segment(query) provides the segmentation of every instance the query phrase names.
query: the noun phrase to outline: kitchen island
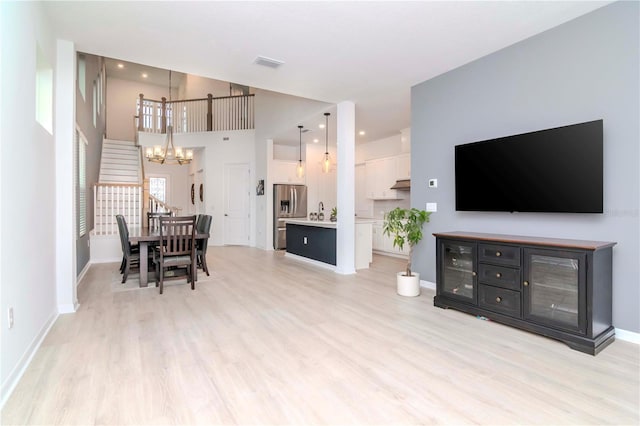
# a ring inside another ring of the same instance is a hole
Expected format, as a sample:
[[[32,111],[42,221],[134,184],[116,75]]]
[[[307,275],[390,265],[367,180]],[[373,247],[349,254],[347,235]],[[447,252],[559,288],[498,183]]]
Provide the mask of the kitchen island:
[[[309,260],[320,265],[334,269],[336,264],[336,242],[337,222],[302,219],[285,219],[287,228],[286,237],[286,248],[287,256]],[[361,269],[368,268],[372,258],[372,228],[373,220],[363,219],[356,219],[355,254],[355,269]]]

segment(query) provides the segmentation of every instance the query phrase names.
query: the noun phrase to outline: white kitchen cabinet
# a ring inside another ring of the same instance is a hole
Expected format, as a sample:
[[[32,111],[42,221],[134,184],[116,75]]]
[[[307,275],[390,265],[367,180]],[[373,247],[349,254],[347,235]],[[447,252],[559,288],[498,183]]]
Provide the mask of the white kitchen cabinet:
[[[396,157],[396,168],[397,172],[396,177],[397,180],[406,179],[411,179],[411,154],[402,154]]]
[[[372,241],[372,246],[373,250],[382,251],[383,249],[383,243],[384,239],[383,234],[383,229],[382,222],[379,221],[374,223],[372,227],[373,238]]]
[[[357,217],[373,217],[373,200],[367,197],[367,183],[366,168],[365,164],[360,164],[355,166],[355,213]]]
[[[272,172],[272,182],[277,183],[306,184],[305,175],[300,179],[297,175],[297,167],[298,163],[297,161],[293,161],[273,160],[271,164]]]
[[[399,199],[397,191],[390,189],[397,180],[397,162],[396,157],[390,157],[371,160],[365,162],[366,188],[366,197],[370,199],[380,200],[385,199]]]
[[[406,243],[403,250],[393,246],[393,236],[387,236],[383,234],[383,221],[379,220],[374,223],[372,229],[373,236],[372,249],[381,254],[387,254],[404,257],[408,256],[409,252],[409,247]]]
[[[372,261],[372,224],[370,221],[364,222],[356,221],[355,226],[356,235],[355,238],[355,269],[364,269],[369,268],[369,265]]]

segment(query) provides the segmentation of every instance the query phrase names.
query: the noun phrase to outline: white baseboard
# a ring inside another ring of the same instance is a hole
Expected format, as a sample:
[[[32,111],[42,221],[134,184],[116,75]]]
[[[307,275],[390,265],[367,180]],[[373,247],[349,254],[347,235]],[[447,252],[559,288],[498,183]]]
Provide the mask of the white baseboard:
[[[615,331],[615,338],[621,340],[640,345],[640,333],[633,332],[616,328]]]
[[[89,261],[87,263],[80,273],[76,279],[76,288],[77,288],[89,269],[92,263],[93,262]]]
[[[286,252],[285,254],[285,258],[289,258],[307,263],[320,267],[331,270],[335,272],[336,271],[336,267],[323,262],[321,262],[301,256]]]
[[[61,314],[74,313],[78,310],[79,305],[77,301],[76,301],[72,304],[59,304],[58,307],[58,314]]]
[[[91,265],[92,264],[113,263],[118,262],[118,263],[122,261],[122,256],[115,258],[105,258],[93,260],[90,261]]]
[[[0,393],[1,397],[0,404],[0,409],[2,409],[14,390],[16,386],[26,370],[40,346],[58,317],[59,313],[53,313],[45,323],[14,368],[2,385]]]
[[[433,290],[436,290],[436,284],[432,282],[424,280],[420,280],[420,285],[421,287]]]

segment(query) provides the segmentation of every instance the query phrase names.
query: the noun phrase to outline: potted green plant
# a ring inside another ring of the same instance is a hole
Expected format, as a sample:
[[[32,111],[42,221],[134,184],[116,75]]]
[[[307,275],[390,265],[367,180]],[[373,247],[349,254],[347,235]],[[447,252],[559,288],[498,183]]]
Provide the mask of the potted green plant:
[[[398,207],[385,215],[383,229],[384,235],[393,236],[393,243],[394,247],[398,247],[402,250],[407,243],[409,247],[409,253],[407,265],[405,271],[397,273],[397,291],[399,295],[408,296],[418,296],[420,293],[419,274],[411,271],[413,249],[415,245],[419,243],[423,237],[422,228],[425,222],[429,221],[430,212],[414,208],[408,209],[403,209]]]
[[[337,207],[335,207],[331,210],[330,217],[330,221],[332,222],[336,222],[337,220]]]

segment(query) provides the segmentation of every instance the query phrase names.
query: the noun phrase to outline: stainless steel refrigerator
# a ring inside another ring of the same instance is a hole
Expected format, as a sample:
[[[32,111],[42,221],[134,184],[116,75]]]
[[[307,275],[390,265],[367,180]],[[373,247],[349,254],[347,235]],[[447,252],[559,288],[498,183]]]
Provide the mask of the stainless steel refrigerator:
[[[307,187],[303,185],[274,184],[274,201],[273,206],[274,212],[273,237],[274,249],[286,249],[286,225],[283,219],[290,218],[306,218],[307,214]]]

